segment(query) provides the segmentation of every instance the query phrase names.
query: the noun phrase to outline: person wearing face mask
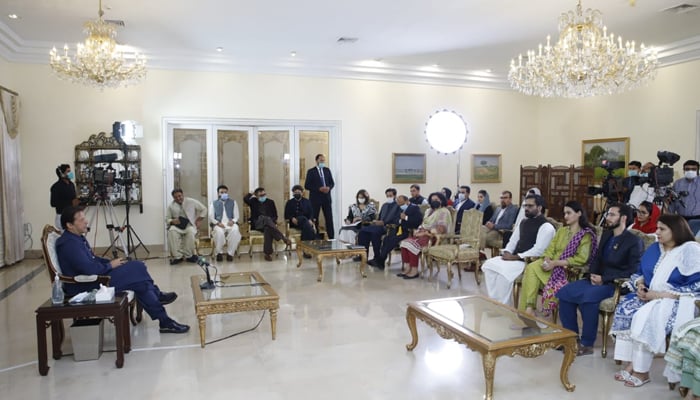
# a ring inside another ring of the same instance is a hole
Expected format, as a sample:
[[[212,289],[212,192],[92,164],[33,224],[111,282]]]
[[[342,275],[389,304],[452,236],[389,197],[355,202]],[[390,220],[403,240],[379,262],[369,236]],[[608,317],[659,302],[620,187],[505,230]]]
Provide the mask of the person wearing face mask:
[[[644,202],[654,202],[655,195],[656,195],[654,187],[649,184],[650,173],[655,169],[655,165],[651,162],[647,162],[640,169],[637,176],[633,179],[636,183],[632,188],[632,190],[628,197],[626,193],[625,194],[627,197],[626,201],[628,205],[638,208]],[[634,173],[632,169],[629,169],[630,178],[633,178]],[[625,187],[623,183],[623,191]]]
[[[313,209],[309,200],[303,197],[304,188],[300,185],[296,185],[292,187],[293,198],[287,201],[285,205],[285,210],[284,217],[289,223],[290,228],[301,230],[301,241],[312,240],[316,239],[316,233],[313,218]],[[309,258],[311,255],[304,254],[305,257]]]
[[[456,204],[454,209],[457,211],[456,216],[454,231],[455,234],[459,234],[461,230],[462,217],[464,212],[465,211],[473,208],[477,205],[469,198],[470,194],[470,187],[465,185],[459,187],[458,198],[457,196],[458,201]]]
[[[420,227],[413,232],[413,236],[401,241],[402,271],[399,275],[406,279],[416,279],[419,275],[418,269],[419,256],[423,250],[436,235],[443,234],[447,232],[452,222],[451,212],[446,207],[447,202],[445,197],[440,193],[436,192],[431,194],[429,198],[430,209],[426,211],[423,221]],[[406,269],[405,264],[408,264]]]
[[[61,215],[64,209],[71,206],[76,206],[80,203],[76,195],[76,189],[74,183],[71,181],[75,178],[70,166],[67,164],[60,164],[55,170],[58,180],[50,187],[50,205],[55,208],[56,213],[55,222],[55,227],[60,231],[62,230],[60,221]]]
[[[320,212],[322,210],[326,225],[326,232],[329,239],[334,239],[334,228],[331,201],[331,191],[335,184],[330,170],[326,165],[326,157],[322,154],[317,154],[315,158],[317,165],[307,171],[304,188],[309,191],[309,199],[312,205],[314,214],[313,217],[318,232],[318,224]]]
[[[277,225],[278,216],[276,206],[273,200],[267,198],[265,189],[262,187],[257,187],[253,193],[249,193],[244,196],[244,201],[250,208],[251,214],[249,223],[252,228],[258,231],[263,232],[264,236],[263,252],[266,261],[272,261],[273,245],[273,239],[283,241],[287,246],[291,246],[291,241],[280,231]]]
[[[241,234],[238,226],[239,210],[237,203],[229,197],[227,185],[220,185],[217,189],[218,198],[210,204],[208,214],[214,245],[216,257],[216,261],[223,261],[223,247],[225,243],[227,247],[227,252],[226,257],[227,261],[232,261],[241,239]]]
[[[678,194],[678,199],[670,203],[669,210],[672,212],[682,216],[688,223],[693,233],[697,235],[700,230],[700,182],[697,177],[700,164],[695,160],[687,160],[683,165],[684,177],[674,182],[673,187],[674,192]]]
[[[398,225],[394,226],[387,226],[386,233],[382,241],[379,254],[375,253],[374,259],[367,263],[378,268],[383,269],[390,252],[394,250],[401,241],[408,237],[410,232],[418,227],[423,222],[423,216],[418,205],[412,204],[407,196],[403,195],[396,196],[396,202],[399,210]]]
[[[339,239],[345,242],[355,244],[357,235],[361,228],[375,220],[377,212],[375,206],[370,200],[368,192],[361,188],[356,195],[356,202],[349,206],[349,212],[339,233]]]
[[[630,161],[627,166],[627,176],[622,181],[621,188],[623,197],[622,200],[625,203],[629,202],[631,194],[635,186],[639,185],[639,181],[641,172],[642,164],[638,161]]]
[[[386,200],[381,206],[378,219],[371,222],[367,225],[362,227],[358,234],[358,244],[364,246],[367,252],[369,252],[369,245],[372,244],[375,259],[370,260],[368,264],[381,269],[384,269],[384,264],[374,262],[380,257],[381,243],[381,239],[390,225],[396,226],[399,222],[399,218],[401,211],[396,201],[396,189],[392,188],[388,188],[385,192]]]

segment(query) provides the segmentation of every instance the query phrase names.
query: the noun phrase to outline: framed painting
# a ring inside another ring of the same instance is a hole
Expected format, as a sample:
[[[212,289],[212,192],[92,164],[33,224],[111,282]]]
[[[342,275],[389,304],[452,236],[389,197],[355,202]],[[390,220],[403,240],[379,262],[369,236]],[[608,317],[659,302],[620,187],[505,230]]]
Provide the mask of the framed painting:
[[[582,166],[595,168],[595,179],[601,179],[607,177],[609,172],[618,177],[624,177],[629,161],[629,137],[617,138],[585,140],[582,141]]]
[[[502,169],[501,162],[501,154],[472,154],[472,176],[471,183],[497,183],[501,182],[501,173]]]
[[[426,157],[425,153],[392,153],[392,183],[426,183]]]

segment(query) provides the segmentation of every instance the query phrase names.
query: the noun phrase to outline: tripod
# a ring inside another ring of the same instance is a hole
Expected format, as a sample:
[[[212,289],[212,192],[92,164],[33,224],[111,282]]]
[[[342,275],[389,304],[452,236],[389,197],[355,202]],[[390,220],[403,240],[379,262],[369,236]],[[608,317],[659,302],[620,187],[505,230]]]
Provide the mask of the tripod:
[[[125,200],[126,198],[125,210],[126,218],[122,230],[126,230],[127,248],[129,250],[129,254],[133,253],[134,259],[138,259],[136,255],[136,248],[142,247],[149,256],[150,252],[133,228],[130,224],[131,188],[134,179],[128,178],[124,180],[124,182]],[[135,242],[132,237],[132,233],[138,242],[135,246]]]
[[[122,230],[118,225],[114,225],[117,219],[112,200],[101,195],[97,200],[95,211],[90,218],[89,224],[90,228],[94,226],[98,223],[100,210],[102,210],[110,240],[110,245],[103,254],[104,257],[111,249],[113,258],[117,258],[119,251],[122,251],[127,258],[129,254],[128,249],[121,235]],[[97,234],[95,232],[95,243]]]

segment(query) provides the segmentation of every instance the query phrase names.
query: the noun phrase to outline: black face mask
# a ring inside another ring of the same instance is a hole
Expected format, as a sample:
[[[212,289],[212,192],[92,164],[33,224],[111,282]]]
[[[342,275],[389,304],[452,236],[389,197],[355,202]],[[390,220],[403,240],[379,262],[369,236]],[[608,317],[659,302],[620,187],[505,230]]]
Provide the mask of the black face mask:
[[[440,207],[441,203],[440,201],[432,201],[430,204],[430,205],[432,209],[436,209]]]
[[[295,199],[299,200],[302,196],[302,195],[298,193],[294,193],[293,196]]]

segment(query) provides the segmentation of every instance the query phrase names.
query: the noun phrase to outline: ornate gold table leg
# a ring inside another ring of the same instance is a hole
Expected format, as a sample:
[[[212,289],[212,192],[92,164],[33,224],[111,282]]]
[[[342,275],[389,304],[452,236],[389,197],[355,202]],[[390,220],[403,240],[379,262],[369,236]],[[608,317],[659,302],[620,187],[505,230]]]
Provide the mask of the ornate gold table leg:
[[[576,386],[570,383],[568,377],[568,371],[570,366],[573,362],[575,358],[575,354],[577,350],[577,346],[575,338],[571,338],[564,346],[564,356],[560,372],[560,379],[562,383],[566,390],[570,392],[574,391]]]
[[[367,275],[365,271],[366,269],[367,260],[367,256],[365,252],[363,251],[360,255],[361,259],[360,266],[360,271],[361,275],[363,278],[367,278]]]
[[[484,398],[486,400],[493,400],[493,387],[495,368],[495,363],[496,359],[493,354],[487,352],[482,355],[482,361],[485,379],[486,391]]]
[[[275,308],[269,310],[270,316],[271,326],[272,340],[276,340],[276,332],[277,312],[278,310]]]
[[[198,319],[199,326],[200,340],[201,348],[205,348],[206,327],[206,315],[197,315]]]
[[[317,254],[317,263],[319,274],[317,280],[317,282],[322,282],[323,278],[323,271],[322,266],[323,256],[319,254],[318,256]]]
[[[406,312],[406,321],[412,337],[412,342],[406,345],[407,350],[412,351],[417,345],[418,341],[418,337],[416,325],[416,317],[412,309],[409,307]]]
[[[303,253],[300,245],[297,242],[296,251],[298,259],[297,268],[301,267],[302,262],[303,258]]]

